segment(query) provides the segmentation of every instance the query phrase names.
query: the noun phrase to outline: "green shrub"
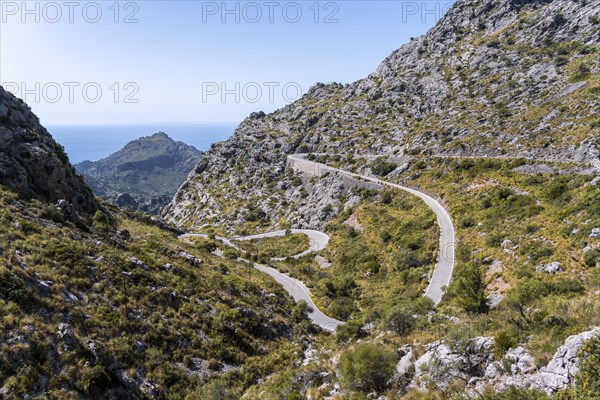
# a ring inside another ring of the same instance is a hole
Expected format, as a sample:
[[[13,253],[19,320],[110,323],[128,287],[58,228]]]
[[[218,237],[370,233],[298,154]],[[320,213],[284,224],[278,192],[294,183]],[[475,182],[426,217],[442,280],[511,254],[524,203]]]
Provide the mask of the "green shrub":
[[[466,311],[474,313],[484,312],[488,310],[485,293],[486,286],[482,272],[480,268],[472,264],[466,264],[458,268],[456,272],[456,277],[455,281],[451,287],[452,296],[456,299],[457,304]]]
[[[23,307],[24,306],[30,305],[34,298],[33,294],[31,289],[27,288],[23,280],[9,271],[1,267],[0,268],[0,297],[16,303]]]
[[[190,400],[194,399],[211,400],[235,400],[239,399],[240,394],[233,389],[230,384],[223,380],[216,379],[210,381],[202,387],[199,391],[189,395],[185,398]]]
[[[392,239],[392,235],[387,231],[382,231],[379,236],[383,243],[387,243],[388,242]]]
[[[529,325],[532,321],[532,314],[534,310],[531,306],[533,302],[548,294],[549,290],[546,284],[537,280],[528,280],[509,290],[503,302],[506,307],[517,312],[522,321]]]
[[[388,205],[392,203],[393,199],[393,194],[389,191],[383,191],[381,194],[381,199],[382,203]]]
[[[513,334],[506,331],[501,331],[494,336],[494,351],[497,359],[502,358],[510,348],[513,348],[517,344]]]
[[[500,102],[495,104],[495,109],[498,116],[502,118],[506,118],[512,116],[512,112],[511,111],[505,103]]]
[[[405,250],[400,252],[396,259],[395,263],[395,267],[397,271],[402,271],[421,266],[421,263],[414,252],[415,251],[409,250]]]
[[[568,278],[560,278],[555,281],[550,283],[547,285],[550,292],[563,295],[568,294],[582,294],[585,290],[585,288],[581,282],[577,280]]]
[[[267,216],[266,212],[259,208],[257,208],[248,212],[245,217],[245,220],[251,222],[261,221],[266,220]]]
[[[385,320],[387,329],[394,331],[397,335],[403,336],[409,334],[415,328],[416,324],[416,320],[413,316],[413,313],[404,306],[400,305],[395,307],[388,311]]]
[[[359,194],[362,200],[364,200],[375,197],[378,193],[379,192],[375,189],[372,189],[362,188],[359,190]]]
[[[233,260],[237,260],[240,256],[240,253],[236,250],[231,248],[227,248],[229,249],[224,250],[223,255],[225,258]]]
[[[110,228],[110,224],[111,222],[109,217],[101,210],[97,210],[92,218],[93,224],[94,229],[105,232],[109,230]]]
[[[555,59],[555,65],[559,67],[567,64],[569,60],[568,56],[564,55],[558,55]]]
[[[363,329],[362,330],[363,325],[362,321],[358,320],[350,320],[345,323],[337,326],[336,329],[336,340],[341,343],[347,342],[350,340],[357,339],[366,335]]]
[[[54,222],[59,223],[64,223],[65,219],[63,214],[56,206],[48,204],[46,204],[42,206],[42,215],[41,213],[42,218],[48,219]]]
[[[84,367],[79,372],[79,378],[77,382],[77,387],[87,395],[101,395],[110,384],[111,380],[102,366],[97,365],[93,367]]]
[[[571,76],[570,81],[573,82],[577,82],[585,80],[589,78],[591,74],[591,72],[590,68],[586,65],[582,63],[577,68],[574,74]]]
[[[317,284],[318,289],[321,291],[328,297],[330,298],[334,298],[336,294],[336,290],[334,285],[332,281],[328,278],[324,278],[320,280],[319,280]]]
[[[395,369],[397,358],[396,352],[381,345],[370,343],[365,343],[359,345],[343,354],[340,359],[339,367],[342,379],[346,387],[367,392],[384,390]]]
[[[544,197],[548,200],[553,202],[557,205],[563,205],[567,203],[572,199],[572,195],[566,182],[562,180],[554,180],[548,184],[543,192]]]
[[[22,232],[27,235],[30,234],[36,233],[37,234],[41,233],[41,227],[37,224],[28,220],[20,219],[19,221],[19,225],[21,229]]]
[[[308,320],[309,313],[313,311],[311,307],[303,300],[301,300],[294,305],[292,312],[291,319],[296,323],[301,323]]]
[[[370,166],[372,172],[377,175],[381,176],[385,176],[392,172],[392,171],[396,169],[397,165],[395,163],[387,161],[383,157],[379,157],[371,162],[369,166]]]
[[[470,217],[466,217],[462,219],[461,218],[460,225],[463,228],[467,228],[472,227],[475,225],[475,221],[474,218]]]
[[[500,46],[500,41],[495,39],[487,43],[487,46],[491,48],[499,48]]]
[[[596,248],[596,249],[588,251],[584,254],[584,264],[589,267],[597,267],[600,262],[600,249]]]
[[[511,386],[506,390],[502,391],[498,391],[492,388],[489,388],[478,396],[478,400],[547,400],[550,398],[543,393],[535,390],[524,389]],[[458,398],[465,399],[470,398],[465,395]]]
[[[347,297],[338,297],[333,300],[328,309],[331,314],[336,318],[343,320],[348,319],[354,312],[359,311],[355,303],[351,298]]]
[[[197,240],[195,243],[195,247],[200,250],[203,250],[210,253],[216,250],[217,249],[217,245],[213,242],[204,240]]]

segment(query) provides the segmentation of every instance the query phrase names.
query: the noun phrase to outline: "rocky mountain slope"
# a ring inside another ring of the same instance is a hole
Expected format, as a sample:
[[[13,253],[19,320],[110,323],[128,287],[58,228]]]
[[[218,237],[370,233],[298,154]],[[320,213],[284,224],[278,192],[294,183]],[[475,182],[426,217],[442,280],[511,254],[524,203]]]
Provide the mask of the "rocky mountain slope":
[[[164,133],[160,132],[150,136],[140,138],[129,143],[122,149],[101,160],[95,162],[85,161],[74,166],[80,172],[95,194],[106,198],[120,206],[156,214],[172,197],[201,157],[202,153],[193,147],[181,142],[176,142]]]
[[[327,152],[345,155],[379,154],[387,156],[420,155],[517,157],[555,162],[576,163],[583,170],[599,167],[600,122],[597,116],[600,109],[599,51],[600,31],[598,1],[548,0],[523,1],[459,0],[429,33],[404,45],[388,57],[370,77],[351,84],[318,84],[299,100],[271,114],[255,113],[243,121],[229,140],[215,145],[207,152],[164,213],[168,220],[186,228],[210,222],[235,227],[255,214],[266,214],[267,224],[289,217],[294,210],[322,209],[338,205],[340,195],[317,185],[314,190],[327,192],[316,202],[302,199],[286,171],[286,155],[297,152]],[[292,221],[295,226],[319,227],[325,221],[308,221],[300,216]]]
[[[202,226],[208,237],[188,244],[147,217],[114,207],[98,208],[89,222],[73,224],[63,203],[91,193],[76,176],[71,182],[77,190],[55,194],[28,174],[62,154],[49,135],[19,136],[23,131],[43,132],[34,116],[16,128],[12,110],[28,109],[13,97],[9,112],[0,107],[0,129],[19,139],[3,151],[23,166],[23,180],[2,179],[0,190],[0,398],[54,398],[321,399],[588,400],[600,393],[600,180],[596,173],[598,136],[598,1],[512,1],[460,0],[430,33],[409,43],[389,57],[372,76],[350,85],[318,85],[300,101],[272,114],[255,113],[243,122],[230,140],[213,146],[201,159],[172,201],[164,216],[185,228]],[[215,235],[228,230],[265,230],[274,225],[320,227],[332,237],[326,249],[299,259],[272,261],[274,267],[304,281],[321,311],[345,321],[333,335],[320,333],[306,318],[306,306],[294,303],[274,281],[238,261],[239,256],[260,263],[265,243],[250,244],[245,254],[225,248]],[[451,283],[441,303],[436,306],[422,296],[439,249],[434,215],[415,196],[329,173],[308,178],[286,167],[286,154],[311,151],[309,158],[344,169],[418,186],[444,200],[456,229],[456,265]],[[70,177],[73,170],[66,160],[50,177]],[[19,151],[36,142],[41,154],[30,164],[28,153]]]
[[[25,103],[0,87],[0,184],[17,192],[25,199],[35,198],[48,202],[55,203],[62,199],[62,207],[74,208],[78,211],[88,214],[93,214],[97,208],[97,204],[92,193],[83,180],[70,164],[62,146],[54,141],[46,129],[40,125],[39,120]]]
[[[185,243],[179,240],[174,229],[167,229],[145,216],[96,202],[92,193],[70,163],[61,146],[54,141],[27,106],[0,87],[0,288],[0,398],[142,399],[191,398],[237,399],[246,390],[275,371],[285,369],[289,362],[299,363],[309,335],[319,333],[308,321],[305,308],[296,305],[280,286],[263,274],[247,274],[247,265],[211,254],[212,246],[201,243]]]
[[[396,50],[369,77],[350,84],[317,84],[300,100],[270,114],[255,112],[242,122],[229,140],[211,146],[162,215],[184,229],[240,234],[289,227],[322,229],[333,238],[318,258],[274,263],[276,267],[307,283],[321,311],[346,322],[336,331],[336,344],[313,343],[304,368],[275,374],[252,392],[257,396],[286,388],[310,398],[464,399],[470,396],[485,399],[586,399],[597,390],[597,328],[600,324],[600,212],[599,199],[600,97],[600,2],[584,0],[459,0],[431,31]],[[333,173],[302,175],[290,168],[288,154],[311,153],[306,157],[337,168],[421,188],[441,200],[451,215],[456,231],[456,263],[451,283],[440,304],[435,307],[421,300],[438,250],[421,203]],[[574,360],[588,356],[585,371],[577,378]],[[589,336],[596,335],[591,347],[582,350],[578,339]],[[310,373],[326,370],[317,378],[306,378]],[[588,331],[575,339],[568,336]]]

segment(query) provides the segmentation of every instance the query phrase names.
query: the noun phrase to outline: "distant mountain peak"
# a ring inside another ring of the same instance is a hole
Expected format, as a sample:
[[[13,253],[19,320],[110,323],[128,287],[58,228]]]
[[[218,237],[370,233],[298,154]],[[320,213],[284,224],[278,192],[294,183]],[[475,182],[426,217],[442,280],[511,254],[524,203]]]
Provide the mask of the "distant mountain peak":
[[[151,135],[142,137],[130,142],[121,149],[105,158],[95,162],[85,161],[75,166],[85,179],[96,194],[114,201],[119,205],[131,208],[135,208],[154,213],[169,200],[199,160],[202,153],[194,147],[179,141],[175,141],[164,132],[160,131]]]
[[[150,136],[148,137],[152,139],[163,140],[168,140],[175,141],[164,132],[160,131],[154,134]]]

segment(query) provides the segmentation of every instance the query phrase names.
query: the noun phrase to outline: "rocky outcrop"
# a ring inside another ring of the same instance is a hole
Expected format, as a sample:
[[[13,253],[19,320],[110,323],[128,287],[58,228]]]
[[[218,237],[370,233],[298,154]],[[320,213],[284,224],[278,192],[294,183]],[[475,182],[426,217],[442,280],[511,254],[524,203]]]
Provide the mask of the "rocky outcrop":
[[[90,214],[94,212],[98,206],[92,193],[83,180],[76,172],[69,162],[62,146],[55,142],[47,130],[40,124],[38,119],[25,103],[0,87],[0,184],[10,188],[26,198],[37,198],[50,203],[56,203],[62,200],[70,204],[79,212]]]
[[[468,383],[474,378],[481,376],[492,359],[492,350],[494,342],[492,338],[486,337],[479,337],[468,340],[462,343],[450,344],[440,341],[429,344],[427,352],[417,359],[414,365],[415,374],[411,385],[419,387],[423,387],[429,382],[434,382],[439,388],[444,388],[453,381],[458,379]]]
[[[578,371],[579,351],[586,342],[592,338],[600,335],[600,326],[588,331],[568,337],[563,345],[558,349],[549,363],[538,370],[534,357],[523,347],[510,348],[500,361],[493,361],[492,353],[494,341],[491,337],[477,337],[457,345],[442,341],[435,342],[429,345],[427,350],[422,356],[415,360],[414,352],[411,346],[404,346],[400,349],[401,357],[397,365],[394,379],[398,382],[411,382],[406,386],[421,388],[433,384],[442,389],[457,379],[465,382],[469,392],[481,392],[490,386],[496,391],[503,391],[512,386],[540,391],[550,395],[558,391],[566,389],[572,384]]]
[[[560,262],[556,261],[555,261],[548,264],[542,264],[535,267],[536,271],[541,272],[545,272],[549,274],[553,274],[562,271],[561,264]]]
[[[175,192],[185,180],[200,158],[202,153],[193,147],[181,142],[176,142],[162,131],[150,136],[140,138],[129,143],[122,149],[101,160],[95,162],[85,161],[74,166],[81,173],[94,192],[121,207],[157,214],[162,207],[169,202]]]
[[[307,152],[339,154],[342,163],[346,155],[378,154],[387,157],[400,156],[405,152],[450,156],[469,156],[520,157],[538,160],[576,162],[583,168],[600,168],[597,142],[592,133],[597,124],[593,117],[581,118],[580,109],[596,109],[600,102],[590,78],[600,71],[600,61],[591,55],[600,42],[600,26],[594,22],[600,15],[596,2],[576,2],[569,0],[530,1],[459,0],[429,33],[406,44],[393,53],[368,77],[351,84],[317,84],[301,99],[271,114],[254,113],[241,123],[229,140],[213,145],[165,210],[164,218],[181,226],[193,227],[212,223],[235,226],[249,209],[261,208],[272,221],[289,216],[299,198],[296,190],[290,190],[297,176],[286,167],[286,155]],[[313,204],[315,214],[321,214],[329,203]],[[368,172],[367,163],[352,164],[360,172]],[[316,224],[316,217],[303,222],[294,215],[297,224]],[[317,197],[316,191],[307,195]]]
[[[549,363],[538,371],[535,367],[534,359],[525,349],[519,348],[509,350],[504,359],[508,361],[509,369],[504,368],[503,362],[495,362],[489,365],[484,376],[476,382],[475,387],[481,389],[486,386],[492,385],[496,390],[503,390],[511,386],[523,387],[540,391],[551,394],[569,387],[573,382],[574,378],[578,371],[578,352],[585,342],[593,337],[600,335],[600,327],[592,330],[568,337],[563,345],[558,349]]]

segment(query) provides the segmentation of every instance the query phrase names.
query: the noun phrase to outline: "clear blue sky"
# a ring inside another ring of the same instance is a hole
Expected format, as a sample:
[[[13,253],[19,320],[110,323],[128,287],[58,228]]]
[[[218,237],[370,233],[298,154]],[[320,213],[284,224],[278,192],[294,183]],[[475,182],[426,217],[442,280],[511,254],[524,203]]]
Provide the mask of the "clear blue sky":
[[[119,2],[115,8],[115,1],[79,2],[71,9],[62,2],[26,2],[28,10],[24,10],[21,1],[0,1],[0,83],[25,99],[45,124],[121,124],[238,121],[256,110],[273,111],[297,97],[298,87],[304,92],[316,82],[352,82],[373,72],[384,58],[404,43],[427,32],[451,5],[453,1],[255,1],[230,2],[190,1],[147,1]],[[232,91],[223,99],[222,88]],[[23,94],[24,85],[31,93]],[[103,95],[96,95],[99,87]]]

